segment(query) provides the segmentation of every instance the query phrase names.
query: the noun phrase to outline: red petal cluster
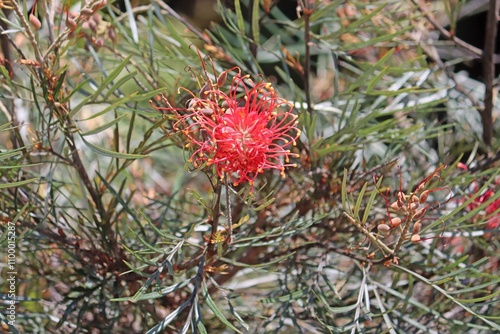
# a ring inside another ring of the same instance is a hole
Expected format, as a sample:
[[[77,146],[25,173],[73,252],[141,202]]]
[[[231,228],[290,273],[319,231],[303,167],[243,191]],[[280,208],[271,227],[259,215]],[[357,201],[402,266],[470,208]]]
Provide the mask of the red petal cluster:
[[[284,178],[285,167],[295,167],[289,161],[290,157],[298,156],[290,151],[290,146],[295,145],[295,141],[300,134],[297,124],[297,116],[292,113],[292,105],[277,95],[271,84],[263,82],[255,83],[248,77],[237,74],[233,78],[229,93],[225,93],[218,88],[202,90],[201,96],[193,98],[188,102],[188,107],[189,114],[181,116],[175,127],[180,129],[189,139],[189,145],[192,150],[190,161],[195,167],[214,165],[218,176],[222,179],[226,176],[236,185],[246,182],[253,186],[256,177],[267,169],[277,169]]]
[[[500,198],[488,204],[485,209],[485,217],[488,217],[488,221],[484,228],[487,230],[492,230],[496,228],[500,225],[500,213],[498,213],[500,206]],[[493,190],[489,189],[483,194],[478,197],[468,205],[469,210],[472,210],[486,202],[493,196],[496,194]]]
[[[500,207],[500,197],[487,205],[485,209],[485,217],[489,218],[485,228],[488,232],[499,227],[500,223],[500,215],[499,211]],[[488,189],[488,190],[473,200],[468,206],[468,210],[473,210],[489,200],[493,196],[495,195],[495,191],[492,189]],[[467,166],[459,162],[458,167],[465,170],[468,170]],[[476,193],[479,191],[479,187],[476,183],[474,186]],[[496,183],[497,186],[499,184],[500,180],[499,179]]]

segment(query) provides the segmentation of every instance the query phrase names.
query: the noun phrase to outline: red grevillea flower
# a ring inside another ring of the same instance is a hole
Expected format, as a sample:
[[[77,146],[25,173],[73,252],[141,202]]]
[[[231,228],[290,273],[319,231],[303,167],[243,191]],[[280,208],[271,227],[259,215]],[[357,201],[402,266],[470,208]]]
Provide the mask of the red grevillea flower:
[[[487,205],[485,209],[485,216],[488,220],[485,226],[486,231],[490,231],[495,229],[499,227],[500,223],[500,197]],[[492,189],[488,189],[487,191],[475,198],[472,202],[468,204],[468,209],[473,210],[489,200],[493,196],[495,195],[495,191]],[[468,170],[467,166],[462,163],[458,163],[458,167],[465,170]],[[475,181],[474,185],[474,189],[476,193],[479,191],[479,187]],[[500,184],[500,180],[496,181],[496,185]]]
[[[498,198],[487,206],[485,211],[486,213],[486,217],[490,217],[487,224],[486,225],[486,230],[493,230],[499,227],[500,223],[500,198]],[[488,198],[494,195],[493,191],[491,191],[491,194]]]
[[[290,152],[290,148],[295,142],[301,131],[297,128],[297,116],[292,113],[292,104],[278,96],[270,83],[261,82],[255,83],[247,76],[237,74],[233,78],[228,95],[213,85],[206,85],[199,97],[195,97],[188,101],[188,114],[180,116],[173,128],[180,129],[188,138],[192,154],[189,160],[195,168],[202,166],[214,166],[218,177],[222,179],[227,177],[236,185],[247,182],[252,186],[258,175],[268,169],[277,169],[284,178],[285,167],[295,167],[295,164],[290,163],[289,158],[298,156]]]
[[[488,220],[485,226],[485,230],[488,231],[494,230],[496,228],[500,225],[500,197],[487,205],[485,209],[485,216]],[[478,197],[468,205],[469,210],[472,210],[487,202],[491,197],[495,195],[495,193],[491,188],[483,194]]]

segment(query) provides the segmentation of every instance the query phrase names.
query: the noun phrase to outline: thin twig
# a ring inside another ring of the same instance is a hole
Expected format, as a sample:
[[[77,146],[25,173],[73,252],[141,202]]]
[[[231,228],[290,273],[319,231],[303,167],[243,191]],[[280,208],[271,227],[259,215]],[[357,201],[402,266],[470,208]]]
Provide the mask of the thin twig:
[[[2,34],[0,34],[1,44],[1,50],[3,54],[4,58],[3,64],[9,73],[13,73],[13,69],[11,63],[12,59],[9,46],[9,43],[13,44],[17,48],[13,42],[8,34],[4,34],[3,32],[8,29],[8,20],[11,10],[6,8],[1,9],[4,13],[5,19],[0,19],[0,27]]]
[[[301,6],[303,10],[305,27],[304,33],[305,47],[304,75],[304,87],[306,99],[307,109],[308,113],[312,113],[311,97],[310,90],[310,77],[311,65],[310,42],[310,17],[313,11],[314,1],[306,0],[301,0]],[[306,2],[304,5],[304,1]]]
[[[370,239],[370,241],[374,244],[386,254],[390,254],[390,255],[394,254],[394,251],[392,250],[386,245],[377,238],[360,223],[354,218],[349,215],[348,213],[344,212],[344,214],[350,222],[354,224],[358,229],[359,230]]]
[[[43,0],[46,4],[46,18],[48,29],[48,35],[50,43],[54,43],[54,21],[56,5],[53,1]],[[40,2],[36,2],[37,4]]]
[[[226,199],[227,219],[227,228],[228,236],[226,240],[226,242],[229,246],[232,242],[232,215],[231,210],[230,193],[230,189],[229,187],[227,175],[226,174],[224,179],[225,185]]]
[[[70,149],[70,153],[72,158],[73,165],[77,171],[85,187],[89,193],[93,201],[94,202],[101,217],[103,217],[105,213],[104,207],[102,203],[101,198],[98,192],[92,183],[84,165],[78,152],[73,136],[68,130],[65,135],[68,145]],[[70,124],[67,125],[70,126]]]
[[[24,29],[27,35],[28,39],[33,47],[35,54],[35,56],[39,64],[41,70],[43,71],[44,67],[44,58],[41,52],[39,47],[34,33],[31,27],[22,13],[21,9],[16,1],[13,1],[10,3],[15,13]]]
[[[490,0],[489,9],[487,15],[486,32],[483,56],[482,58],[483,64],[483,75],[485,83],[485,87],[484,108],[482,112],[483,138],[484,142],[487,146],[491,146],[493,131],[493,127],[492,112],[494,104],[493,97],[493,91],[495,75],[495,65],[493,59],[494,58],[498,21],[497,16],[499,8],[500,0]]]
[[[212,241],[219,239],[217,238],[220,215],[221,192],[222,189],[221,182],[217,182],[217,186],[216,184],[215,189],[216,200],[213,208],[212,209],[213,215],[211,223],[211,228],[210,245],[212,246],[210,250],[213,250],[213,245],[217,244]]]
[[[398,240],[394,249],[393,254],[397,254],[400,249],[402,246],[404,241],[407,240],[407,236],[409,229],[410,226],[413,220],[413,214],[412,214],[407,217],[406,222],[404,226],[403,230]]]

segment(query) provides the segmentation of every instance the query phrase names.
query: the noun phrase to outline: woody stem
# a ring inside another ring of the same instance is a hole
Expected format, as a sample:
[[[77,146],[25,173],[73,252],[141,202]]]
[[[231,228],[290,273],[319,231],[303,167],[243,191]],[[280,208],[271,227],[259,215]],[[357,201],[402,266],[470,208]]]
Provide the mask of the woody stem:
[[[232,214],[231,210],[230,193],[230,188],[228,184],[227,177],[227,175],[224,175],[225,187],[226,197],[227,215],[228,233],[227,244],[231,244],[232,242]]]

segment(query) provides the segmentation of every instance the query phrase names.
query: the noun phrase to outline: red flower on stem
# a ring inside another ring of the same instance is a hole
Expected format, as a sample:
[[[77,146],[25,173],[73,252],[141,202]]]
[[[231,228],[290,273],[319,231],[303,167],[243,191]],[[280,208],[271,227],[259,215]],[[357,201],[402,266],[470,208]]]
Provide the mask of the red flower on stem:
[[[487,205],[485,209],[485,216],[488,220],[485,226],[487,233],[485,236],[489,236],[488,232],[493,230],[499,227],[500,223],[500,197]],[[495,193],[493,189],[488,189],[487,191],[475,198],[472,202],[468,204],[468,209],[473,210],[489,200]],[[463,163],[459,163],[458,167],[465,170],[468,170],[467,166]],[[474,184],[476,194],[479,190],[477,183]]]
[[[228,94],[224,93],[215,85],[211,83],[205,85],[199,97],[194,97],[188,101],[188,114],[178,114],[178,119],[173,128],[182,131],[189,139],[188,147],[193,151],[189,160],[195,168],[206,166],[215,166],[216,173],[221,180],[227,177],[236,185],[246,182],[253,186],[258,175],[268,169],[278,170],[285,178],[285,167],[295,167],[295,164],[290,163],[289,158],[298,156],[290,151],[290,147],[295,144],[300,132],[297,126],[297,116],[292,113],[293,106],[287,101],[278,96],[270,83],[261,82],[255,83],[247,76],[242,76],[239,72],[233,78]]]

